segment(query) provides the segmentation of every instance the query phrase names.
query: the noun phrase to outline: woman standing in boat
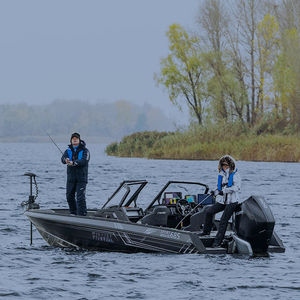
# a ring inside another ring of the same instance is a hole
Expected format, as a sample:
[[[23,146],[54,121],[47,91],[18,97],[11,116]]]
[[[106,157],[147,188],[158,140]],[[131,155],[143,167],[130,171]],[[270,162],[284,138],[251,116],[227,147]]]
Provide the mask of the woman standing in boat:
[[[217,190],[213,192],[214,196],[220,196],[222,197],[216,197],[218,201],[207,209],[203,231],[200,235],[209,235],[211,231],[213,224],[213,216],[219,212],[224,211],[220,220],[218,231],[212,247],[218,247],[222,242],[224,238],[227,227],[228,222],[233,213],[237,207],[240,200],[239,196],[241,189],[241,179],[237,169],[235,160],[229,155],[224,155],[219,161],[218,169],[219,169],[218,181]]]
[[[86,215],[87,211],[85,193],[86,195],[86,187],[88,180],[88,164],[90,157],[89,151],[86,147],[86,145],[84,141],[80,139],[80,133],[73,133],[70,140],[71,143],[68,148],[64,153],[61,159],[62,163],[67,165],[67,185],[66,196],[69,207],[70,213],[76,215]],[[76,202],[75,199],[75,193],[76,195]]]

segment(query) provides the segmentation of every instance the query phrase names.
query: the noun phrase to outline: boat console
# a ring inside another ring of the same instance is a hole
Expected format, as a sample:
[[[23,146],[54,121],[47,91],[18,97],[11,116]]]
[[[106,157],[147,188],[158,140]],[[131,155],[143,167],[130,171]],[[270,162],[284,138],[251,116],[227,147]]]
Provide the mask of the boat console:
[[[156,226],[163,226],[171,228],[177,228],[178,224],[181,224],[180,228],[188,226],[193,215],[202,210],[205,206],[213,204],[215,201],[214,197],[207,193],[209,189],[207,185],[197,182],[175,181],[169,181],[161,190],[150,204],[145,211],[146,215],[141,219],[141,223]],[[170,187],[175,185],[177,189],[179,187],[188,194],[184,194],[184,192],[180,191],[173,192],[173,188],[170,192]],[[193,186],[196,193],[191,195],[186,188],[186,186]]]

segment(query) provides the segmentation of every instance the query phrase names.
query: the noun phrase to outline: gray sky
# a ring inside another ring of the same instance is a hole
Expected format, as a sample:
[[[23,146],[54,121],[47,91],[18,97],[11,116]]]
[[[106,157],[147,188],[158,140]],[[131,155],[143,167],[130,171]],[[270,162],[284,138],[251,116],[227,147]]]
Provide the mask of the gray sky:
[[[159,107],[170,114],[174,111],[166,93],[161,88],[156,87],[152,74],[160,70],[160,58],[168,54],[168,47],[166,33],[168,26],[176,22],[190,29],[195,28],[195,20],[200,0],[100,0],[96,1],[88,0],[83,1],[71,0],[32,1],[0,0],[0,103],[16,103],[20,102],[35,103],[48,103],[55,99],[79,99],[91,101],[109,102],[122,99],[142,104],[146,102]]]

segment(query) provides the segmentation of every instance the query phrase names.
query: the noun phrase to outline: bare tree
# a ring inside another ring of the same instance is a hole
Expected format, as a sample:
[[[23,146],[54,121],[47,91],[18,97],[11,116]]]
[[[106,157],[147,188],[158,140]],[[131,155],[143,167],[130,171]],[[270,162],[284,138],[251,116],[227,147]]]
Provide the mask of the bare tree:
[[[255,61],[256,49],[255,44],[257,29],[258,18],[257,13],[259,4],[259,0],[239,0],[237,7],[237,15],[239,15],[239,25],[241,30],[241,34],[244,50],[250,57],[250,68],[248,72],[250,79],[251,103],[251,124],[253,125],[256,120],[256,108],[255,104],[256,88],[256,82],[255,65]]]
[[[245,78],[246,68],[243,61],[241,52],[240,48],[240,44],[238,30],[234,30],[234,27],[229,27],[227,35],[229,48],[230,48],[229,53],[231,60],[233,72],[238,83],[240,93],[238,97],[231,97],[234,104],[235,108],[240,120],[244,123],[244,109],[246,106],[246,122],[250,125],[250,110],[248,98],[247,87],[245,82]]]
[[[181,26],[177,24],[174,24],[169,27],[167,34],[169,41],[169,46],[170,52],[168,56],[161,59],[161,69],[159,74],[154,74],[154,78],[158,84],[160,84],[167,89],[171,102],[180,107],[183,102],[189,109],[193,117],[197,118],[199,125],[202,125],[203,121],[203,113],[204,109],[203,104],[206,100],[206,81],[207,83],[205,64],[204,66],[202,55],[198,50],[198,38],[188,34],[188,32]]]
[[[295,86],[294,90],[291,94],[290,102],[291,116],[291,120],[296,128],[300,129],[300,88],[299,84],[300,80],[300,63],[299,59],[300,47],[300,0],[284,0],[281,6],[278,8],[277,13],[278,18],[280,21],[282,33],[283,51],[285,51],[287,56],[289,60],[289,65],[295,75]],[[296,35],[293,42],[292,42],[286,38],[286,32],[294,32]]]
[[[240,23],[240,18],[239,14],[233,14],[234,18],[231,18],[231,22],[228,22],[228,25],[226,34],[228,46],[228,52],[230,56],[232,65],[233,71],[237,80],[239,84],[240,94],[238,101],[235,104],[237,112],[242,120],[243,120],[244,107],[246,107],[246,121],[249,125],[251,123],[250,106],[248,98],[247,83],[246,85],[247,67],[242,53],[243,51],[241,44],[242,44],[240,30],[241,32]],[[232,3],[232,7],[237,2]]]
[[[222,59],[222,54],[224,50],[226,43],[226,39],[225,37],[227,25],[227,18],[225,14],[224,16],[225,9],[222,1],[218,0],[205,0],[200,7],[199,14],[197,18],[197,21],[200,26],[200,32],[201,40],[205,43],[206,47],[205,51],[209,51],[212,52],[212,55],[207,56],[207,61],[213,71],[215,78],[220,86],[219,93],[214,94],[214,100],[217,102],[215,106],[217,109],[216,114],[221,118],[227,120],[228,116],[227,108],[226,106],[225,95],[223,90],[224,82],[222,81],[224,76],[224,63]]]

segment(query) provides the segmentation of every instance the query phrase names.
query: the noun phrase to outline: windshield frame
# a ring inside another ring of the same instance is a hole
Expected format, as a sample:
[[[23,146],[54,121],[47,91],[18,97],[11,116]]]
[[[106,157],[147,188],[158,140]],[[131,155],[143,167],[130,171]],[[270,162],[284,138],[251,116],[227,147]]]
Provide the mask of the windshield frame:
[[[121,189],[125,187],[126,191],[119,203],[118,205],[113,205],[117,207],[122,207],[125,201],[126,201],[125,205],[123,206],[127,207],[130,206],[130,205],[133,201],[136,208],[136,202],[139,195],[142,190],[146,185],[148,182],[145,180],[127,180],[122,182],[121,182],[120,186],[116,189],[114,193],[110,196],[101,209],[103,209],[109,207],[108,205],[114,198]],[[130,194],[131,191],[130,186],[134,186],[132,185],[139,185],[139,187],[133,193],[130,197],[131,198],[127,199]]]
[[[161,198],[164,192],[169,186],[169,185],[174,184],[178,184],[195,185],[199,185],[205,187],[205,194],[207,194],[209,190],[209,186],[205,184],[198,182],[179,181],[168,181],[167,183],[160,191],[152,201],[146,209],[145,211],[149,210],[155,203],[156,202],[158,202],[158,205],[161,205]]]

